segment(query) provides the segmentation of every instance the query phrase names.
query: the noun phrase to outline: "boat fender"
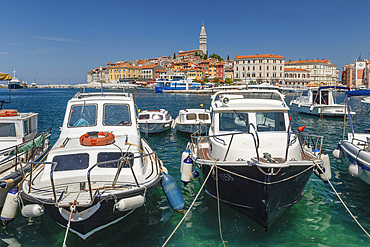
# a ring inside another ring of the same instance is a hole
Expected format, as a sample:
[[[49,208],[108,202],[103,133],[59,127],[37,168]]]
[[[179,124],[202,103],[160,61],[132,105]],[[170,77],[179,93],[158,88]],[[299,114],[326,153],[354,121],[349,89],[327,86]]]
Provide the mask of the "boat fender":
[[[354,177],[358,177],[362,175],[363,171],[363,169],[359,164],[358,166],[357,162],[353,162],[353,164],[352,162],[348,168],[348,171],[350,175]]]
[[[183,163],[181,175],[181,180],[184,184],[185,186],[190,182],[191,178],[191,176],[193,168],[193,162],[189,154],[183,161]]]
[[[187,149],[182,153],[181,160],[180,173],[182,174],[183,165],[184,161],[190,154],[191,153],[189,148],[185,148]]]
[[[319,177],[323,182],[328,182],[328,180],[330,180],[332,176],[330,163],[330,159],[328,154],[324,152],[322,152],[321,157],[322,163],[322,169],[324,172],[324,174],[320,174]]]
[[[313,104],[310,108],[310,110],[311,112],[314,108]]]
[[[41,205],[37,204],[30,204],[26,205],[22,208],[21,213],[24,217],[38,217],[44,214],[44,209]]]
[[[135,209],[144,205],[145,199],[145,197],[141,195],[137,195],[132,197],[126,198],[120,200],[114,205],[115,209],[117,209],[120,211],[125,211]]]
[[[200,175],[199,171],[198,170],[194,170],[191,175],[191,179],[194,180],[198,180],[198,179]]]
[[[173,177],[171,175],[162,173],[162,177],[161,182],[162,189],[172,209],[177,212],[183,212],[185,204],[184,200]]]
[[[339,148],[335,148],[337,149],[333,150],[333,154],[334,158],[339,159],[341,159],[343,157],[343,153],[341,149]]]
[[[14,219],[17,213],[18,207],[18,188],[17,186],[15,187],[9,191],[5,200],[1,213],[1,219],[4,225],[5,225],[9,222]]]

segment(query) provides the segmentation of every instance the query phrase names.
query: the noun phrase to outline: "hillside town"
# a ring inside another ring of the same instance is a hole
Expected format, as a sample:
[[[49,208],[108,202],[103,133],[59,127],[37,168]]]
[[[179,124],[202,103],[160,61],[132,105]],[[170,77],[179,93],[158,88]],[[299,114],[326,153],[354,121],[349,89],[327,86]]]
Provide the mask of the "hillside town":
[[[203,22],[199,38],[199,48],[185,51],[181,50],[172,56],[165,56],[148,59],[140,59],[132,61],[123,61],[109,62],[104,66],[100,66],[87,72],[87,83],[103,83],[116,84],[133,83],[145,86],[156,83],[156,80],[166,78],[170,76],[182,76],[195,82],[199,82],[203,84],[255,84],[266,83],[286,87],[333,86],[338,85],[342,85],[354,88],[369,88],[370,68],[370,60],[362,59],[361,56],[352,63],[344,66],[342,72],[340,81],[339,70],[336,64],[329,59],[323,58],[308,58],[296,60],[286,59],[283,55],[273,54],[263,54],[239,55],[233,58],[222,59],[220,56],[214,53],[209,56],[207,48],[207,37],[204,23]]]

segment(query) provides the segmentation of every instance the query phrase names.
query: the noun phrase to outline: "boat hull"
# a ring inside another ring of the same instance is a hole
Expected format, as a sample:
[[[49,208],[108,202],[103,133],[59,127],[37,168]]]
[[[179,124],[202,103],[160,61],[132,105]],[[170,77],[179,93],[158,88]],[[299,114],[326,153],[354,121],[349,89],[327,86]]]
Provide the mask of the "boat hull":
[[[278,217],[302,198],[304,189],[313,170],[313,166],[291,166],[286,168],[282,168],[276,175],[266,175],[256,166],[222,166],[222,170],[218,168],[218,188],[220,200],[245,214],[262,226],[266,231]],[[207,193],[217,199],[216,180],[215,172],[213,172],[208,180],[206,184]],[[204,177],[209,173],[211,165],[200,165]],[[264,167],[264,172],[268,172]],[[234,175],[239,174],[240,176]]]
[[[23,87],[19,84],[18,84],[13,83],[8,85],[8,89],[22,89]]]
[[[316,106],[312,107],[311,105],[306,106],[304,105],[300,105],[302,106],[298,106],[298,112],[300,113],[312,115],[316,116],[331,117],[344,117],[345,113],[345,105],[328,105]]]
[[[155,133],[159,133],[164,132],[170,129],[171,127],[171,122],[167,122],[169,123],[139,123],[140,128],[140,132],[145,134],[146,133],[150,134]]]
[[[366,183],[370,185],[370,152],[364,150],[360,147],[346,140],[342,140],[339,144],[341,149],[343,152],[348,164],[350,164],[356,162],[362,169],[362,174],[359,175],[359,178]]]
[[[199,131],[202,133],[207,133],[210,125],[208,124],[200,124],[202,125],[196,124],[182,124],[176,123],[176,127],[177,131],[184,133],[191,134],[195,132]]]

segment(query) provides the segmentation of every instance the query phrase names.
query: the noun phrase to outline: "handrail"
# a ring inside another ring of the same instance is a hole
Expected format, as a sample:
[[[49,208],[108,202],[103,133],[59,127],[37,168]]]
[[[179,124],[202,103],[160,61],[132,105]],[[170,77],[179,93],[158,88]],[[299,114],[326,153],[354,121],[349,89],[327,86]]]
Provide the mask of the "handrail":
[[[55,203],[57,203],[56,190],[55,191],[54,176],[54,172],[56,165],[57,167],[57,162],[42,162],[45,164],[52,164],[52,166],[50,172],[50,181],[52,186],[53,192]]]

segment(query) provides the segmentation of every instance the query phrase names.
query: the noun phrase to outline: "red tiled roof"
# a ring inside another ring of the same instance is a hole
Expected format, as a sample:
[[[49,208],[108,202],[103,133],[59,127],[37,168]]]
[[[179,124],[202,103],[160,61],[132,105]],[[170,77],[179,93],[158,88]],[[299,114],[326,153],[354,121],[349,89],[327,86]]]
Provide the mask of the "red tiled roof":
[[[310,70],[303,69],[291,68],[284,68],[284,71],[301,71],[310,72]]]
[[[285,64],[300,64],[315,63],[327,63],[330,61],[328,60],[324,60],[312,59],[310,60],[303,60],[295,61],[285,62]],[[333,65],[335,65],[334,63]]]
[[[284,60],[284,57],[280,55],[276,55],[269,53],[271,54],[261,54],[253,55],[241,56],[237,56],[233,59],[239,59],[254,58],[283,58]]]
[[[148,65],[144,65],[140,67],[143,69],[148,69],[153,68],[158,65],[156,64],[150,64]]]

